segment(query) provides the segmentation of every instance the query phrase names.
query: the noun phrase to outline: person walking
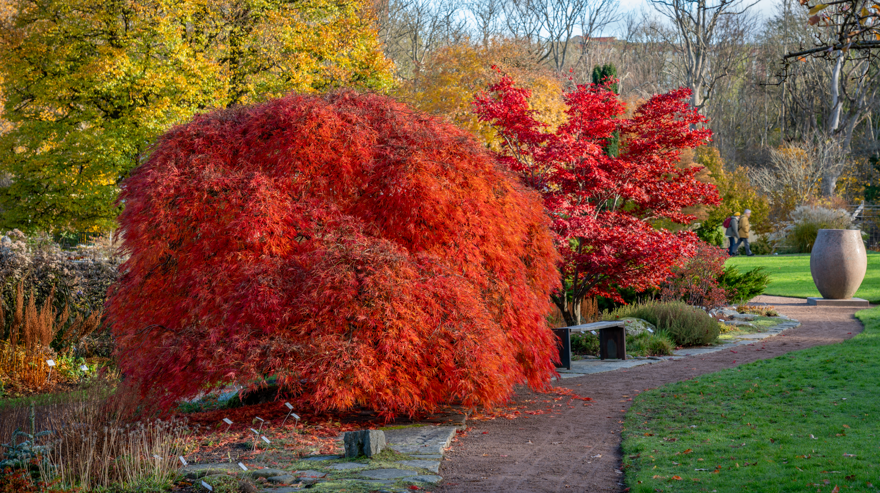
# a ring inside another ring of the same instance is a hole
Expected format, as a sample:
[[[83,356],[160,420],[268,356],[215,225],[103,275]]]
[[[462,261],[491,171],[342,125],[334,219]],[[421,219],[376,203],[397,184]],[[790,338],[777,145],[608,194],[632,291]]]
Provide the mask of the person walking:
[[[725,221],[727,228],[725,234],[729,240],[728,252],[731,257],[737,255],[739,244],[739,235],[738,230],[740,213],[736,212]]]
[[[748,241],[750,230],[749,218],[751,213],[750,209],[745,209],[745,210],[739,220],[738,230],[740,244],[744,245],[746,254],[748,256],[754,256],[750,249],[749,240]]]

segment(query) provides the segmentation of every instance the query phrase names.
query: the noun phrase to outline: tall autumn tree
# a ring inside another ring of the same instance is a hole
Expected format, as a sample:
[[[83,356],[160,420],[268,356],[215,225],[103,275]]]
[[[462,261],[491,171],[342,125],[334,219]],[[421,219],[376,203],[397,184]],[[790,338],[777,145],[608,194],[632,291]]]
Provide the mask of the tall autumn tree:
[[[91,230],[112,228],[119,209],[115,204],[120,181],[147,156],[150,145],[161,132],[201,111],[275,97],[290,90],[317,91],[347,85],[382,88],[391,81],[375,35],[358,2],[322,0],[247,0],[207,2],[196,0],[16,0],[0,25],[0,76],[5,103],[4,115],[13,128],[0,138],[0,169],[11,178],[11,185],[0,189],[3,227],[58,230]]]
[[[498,73],[493,66],[510,74],[533,92],[529,104],[543,116],[543,122],[553,126],[559,125],[565,119],[564,108],[561,96],[562,84],[548,68],[520,41],[498,37],[486,40],[483,45],[474,45],[468,39],[439,49],[427,58],[414,79],[402,81],[392,93],[398,98],[428,113],[445,117],[461,128],[469,130],[493,148],[499,149],[500,139],[490,124],[480,121],[471,109],[475,92],[498,80]]]
[[[698,204],[717,204],[719,200],[715,186],[694,179],[701,167],[677,167],[681,149],[698,147],[709,139],[710,130],[697,128],[705,119],[688,106],[689,90],[681,89],[653,97],[635,109],[631,117],[625,117],[625,104],[607,86],[581,85],[564,96],[569,120],[551,132],[528,107],[530,92],[516,86],[510,77],[506,76],[476,98],[475,110],[481,119],[495,125],[505,144],[498,156],[499,160],[521,177],[523,181],[543,195],[546,209],[552,218],[557,247],[562,255],[562,289],[552,296],[570,326],[580,323],[580,305],[585,297],[599,295],[620,300],[616,286],[631,287],[638,291],[654,287],[667,278],[672,267],[680,265],[692,252],[696,237],[692,232],[673,232],[652,227],[652,222],[663,219],[684,225],[694,219],[682,209]],[[620,134],[619,154],[611,157],[603,148],[616,131]]]
[[[556,254],[539,195],[518,183],[469,133],[382,96],[345,90],[324,96],[293,95],[251,107],[239,107],[200,116],[162,136],[150,158],[126,179],[120,199],[126,206],[119,219],[124,249],[130,254],[105,310],[116,339],[118,360],[124,375],[152,401],[168,407],[180,398],[197,395],[205,386],[236,383],[253,387],[271,375],[300,405],[321,410],[366,406],[387,416],[433,409],[442,402],[459,402],[469,406],[498,404],[507,398],[517,382],[544,388],[555,370],[556,341],[546,324],[550,292],[557,286]]]

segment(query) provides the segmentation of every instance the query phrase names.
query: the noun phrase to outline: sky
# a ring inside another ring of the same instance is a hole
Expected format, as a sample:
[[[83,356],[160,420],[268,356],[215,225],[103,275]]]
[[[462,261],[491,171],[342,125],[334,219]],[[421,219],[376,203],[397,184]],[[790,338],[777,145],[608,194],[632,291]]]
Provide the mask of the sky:
[[[780,0],[758,0],[758,3],[750,9],[750,12],[754,12],[760,16],[764,20],[775,14],[780,5]],[[619,0],[620,4],[620,11],[625,12],[637,9],[653,9],[648,0]]]

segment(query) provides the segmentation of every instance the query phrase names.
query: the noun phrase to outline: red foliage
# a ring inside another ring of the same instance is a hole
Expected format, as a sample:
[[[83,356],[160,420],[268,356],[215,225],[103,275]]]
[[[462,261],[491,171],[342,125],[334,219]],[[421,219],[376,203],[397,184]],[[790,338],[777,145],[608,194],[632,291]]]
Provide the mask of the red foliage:
[[[74,493],[80,491],[78,488],[64,489],[58,486],[58,480],[51,483],[46,483],[33,479],[28,471],[21,469],[14,470],[8,467],[0,471],[0,493]],[[36,463],[31,465],[35,467]]]
[[[366,406],[388,416],[431,409],[444,402],[489,406],[506,400],[516,382],[542,388],[554,372],[555,340],[547,326],[548,296],[558,283],[555,252],[540,199],[500,167],[468,134],[384,97],[345,91],[323,96],[293,95],[257,106],[214,112],[170,131],[159,140],[149,159],[125,181],[119,201],[126,206],[119,219],[124,248],[131,254],[108,301],[107,316],[117,340],[120,366],[146,397],[167,408],[179,398],[195,395],[207,386],[237,382],[250,387],[270,375],[303,406],[321,410]]]
[[[672,269],[673,275],[664,282],[661,291],[661,299],[665,301],[680,300],[692,306],[699,306],[709,310],[718,308],[728,304],[728,291],[719,285],[718,280],[724,270],[724,264],[729,256],[725,249],[711,245],[702,241],[698,241],[695,246],[695,253],[685,261],[684,265]]]
[[[624,117],[626,104],[604,86],[583,85],[564,95],[568,120],[553,131],[537,120],[528,103],[530,91],[516,87],[510,77],[502,76],[499,82],[476,96],[474,107],[481,120],[493,123],[503,137],[504,145],[498,158],[531,186],[542,193],[545,205],[552,217],[556,241],[563,258],[564,293],[554,294],[554,300],[569,322],[579,313],[579,304],[585,297],[599,295],[622,301],[614,285],[630,287],[640,291],[658,286],[669,274],[669,270],[693,252],[696,236],[689,232],[674,233],[652,225],[658,219],[684,224],[694,219],[682,209],[698,204],[716,204],[720,201],[715,186],[698,182],[694,177],[700,167],[681,168],[676,166],[681,149],[699,146],[707,141],[711,133],[708,129],[694,128],[706,120],[688,106],[689,90],[681,89],[653,97],[636,109],[631,118]],[[621,139],[619,156],[609,156],[602,148],[616,131]]]

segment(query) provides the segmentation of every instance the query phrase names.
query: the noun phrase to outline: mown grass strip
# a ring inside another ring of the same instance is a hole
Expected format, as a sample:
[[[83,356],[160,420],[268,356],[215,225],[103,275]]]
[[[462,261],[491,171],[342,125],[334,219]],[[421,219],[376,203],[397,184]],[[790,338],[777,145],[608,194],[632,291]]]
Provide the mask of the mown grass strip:
[[[764,293],[769,295],[786,296],[805,298],[820,295],[813,282],[810,270],[810,254],[805,254],[788,255],[758,256],[751,257],[741,256],[729,258],[725,265],[736,267],[740,272],[745,272],[757,267],[763,267],[770,276],[771,281]],[[855,296],[868,300],[872,303],[880,303],[880,253],[874,252],[868,252],[868,266],[866,276]]]
[[[866,325],[863,333],[843,343],[813,348],[668,385],[640,394],[627,414],[622,435],[626,481],[630,492],[733,492],[774,492],[823,491],[829,493],[837,486],[842,491],[871,491],[880,486],[880,402],[877,393],[880,376],[880,311],[880,307],[858,312],[857,316]]]

